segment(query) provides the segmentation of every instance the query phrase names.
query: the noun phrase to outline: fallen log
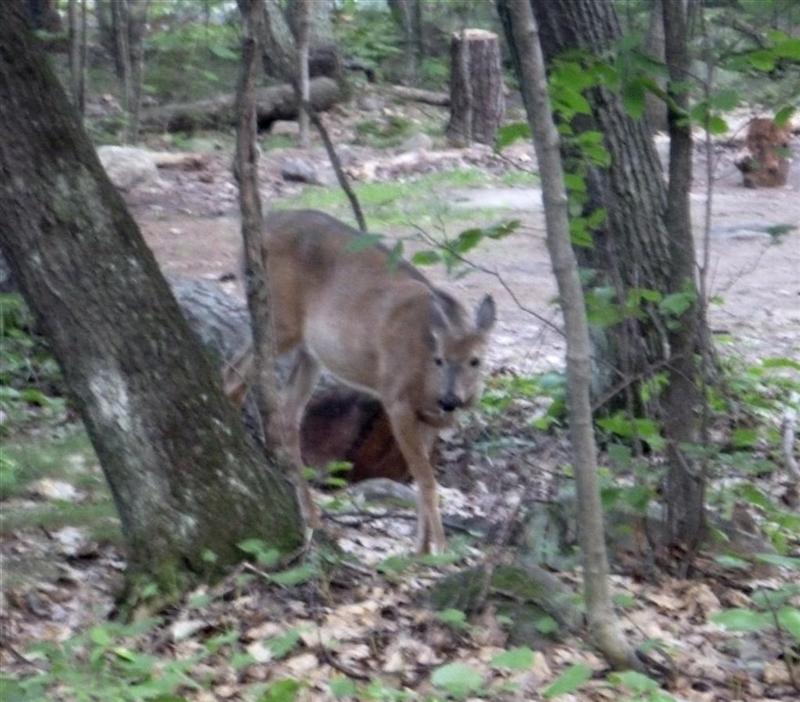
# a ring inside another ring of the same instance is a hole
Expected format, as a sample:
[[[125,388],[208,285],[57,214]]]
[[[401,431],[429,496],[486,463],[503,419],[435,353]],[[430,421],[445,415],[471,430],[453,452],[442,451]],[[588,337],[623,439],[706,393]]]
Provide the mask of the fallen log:
[[[141,117],[141,127],[146,130],[158,130],[170,132],[191,131],[198,129],[214,129],[235,124],[236,120],[235,96],[231,93],[189,103],[184,103],[155,107],[144,110]],[[298,116],[295,94],[290,84],[259,88],[256,92],[258,129],[267,129],[274,121],[294,119]],[[311,80],[311,103],[316,111],[326,111],[342,98],[337,82],[323,77]]]
[[[397,99],[405,101],[419,102],[435,106],[448,107],[450,104],[450,97],[447,93],[414,88],[397,85],[389,85],[384,90],[388,95]]]

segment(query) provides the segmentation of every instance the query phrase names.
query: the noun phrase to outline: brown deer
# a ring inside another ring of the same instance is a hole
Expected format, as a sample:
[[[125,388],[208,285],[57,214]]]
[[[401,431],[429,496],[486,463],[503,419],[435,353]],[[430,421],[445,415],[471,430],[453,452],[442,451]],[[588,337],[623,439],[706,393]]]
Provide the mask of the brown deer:
[[[453,423],[455,410],[468,406],[480,394],[483,355],[495,317],[494,299],[486,294],[472,317],[456,299],[431,284],[418,270],[406,262],[392,263],[388,250],[379,245],[358,250],[352,244],[360,233],[330,216],[316,211],[280,211],[265,218],[266,271],[273,305],[275,355],[295,349],[295,360],[284,394],[280,429],[298,472],[301,467],[300,430],[304,409],[323,367],[345,383],[378,398],[387,412],[395,438],[417,485],[417,551],[444,551],[446,542],[438,505],[437,485],[429,456],[439,430]],[[248,347],[236,359],[225,375],[226,394],[238,403],[242,401],[252,366],[252,352]],[[320,523],[306,483],[299,477],[298,493],[302,508],[311,525]]]

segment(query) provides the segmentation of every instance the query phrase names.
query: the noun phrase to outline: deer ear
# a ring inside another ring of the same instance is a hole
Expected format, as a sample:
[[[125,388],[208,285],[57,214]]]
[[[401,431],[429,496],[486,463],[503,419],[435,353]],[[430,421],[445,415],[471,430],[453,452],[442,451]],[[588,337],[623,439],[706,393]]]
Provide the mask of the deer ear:
[[[489,331],[493,326],[496,320],[496,310],[494,301],[491,295],[486,294],[476,309],[476,326],[479,331],[484,333]]]

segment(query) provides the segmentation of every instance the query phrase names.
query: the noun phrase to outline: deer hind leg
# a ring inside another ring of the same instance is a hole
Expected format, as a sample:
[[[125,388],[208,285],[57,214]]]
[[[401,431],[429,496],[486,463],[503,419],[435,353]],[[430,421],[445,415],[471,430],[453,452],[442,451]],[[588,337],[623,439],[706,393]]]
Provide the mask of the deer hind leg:
[[[303,475],[300,432],[305,407],[313,391],[320,373],[320,366],[316,359],[304,348],[300,346],[286,386],[280,422],[281,434],[279,438],[287,449],[294,468],[294,480],[300,505],[306,522],[313,528],[320,528],[321,524],[318,511],[313,501],[307,481]]]
[[[399,404],[387,408],[394,435],[411,473],[417,485],[417,549],[418,553],[427,553],[432,549],[436,554],[446,551],[446,540],[439,510],[437,488],[434,472],[429,456],[436,434],[418,420],[409,405]]]

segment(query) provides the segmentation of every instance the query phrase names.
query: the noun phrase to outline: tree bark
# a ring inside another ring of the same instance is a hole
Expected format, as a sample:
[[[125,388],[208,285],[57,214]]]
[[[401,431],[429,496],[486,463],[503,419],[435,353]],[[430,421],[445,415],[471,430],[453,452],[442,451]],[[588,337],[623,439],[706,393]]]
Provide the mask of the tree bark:
[[[155,261],[117,191],[107,178],[88,138],[76,122],[65,95],[27,29],[17,3],[0,3],[0,178],[0,244],[29,305],[37,315],[76,402],[109,483],[127,539],[131,574],[142,574],[170,590],[210,568],[205,553],[214,552],[218,568],[240,559],[236,544],[246,537],[258,537],[281,551],[290,551],[302,544],[299,516],[288,482],[258,456],[229,402],[223,397],[219,378],[183,317]]]
[[[129,37],[128,45],[130,53],[130,62],[131,74],[130,81],[131,101],[128,106],[127,143],[134,143],[138,140],[142,91],[144,74],[144,38],[146,26],[146,21],[150,0],[128,0],[129,6],[129,17],[128,21]]]
[[[404,81],[411,86],[418,84],[419,80],[420,65],[424,57],[424,43],[422,17],[422,0],[388,0],[389,7],[392,15],[401,32],[403,39],[403,51],[405,60],[404,71]]]
[[[310,137],[309,130],[310,126],[309,115],[304,105],[310,101],[309,50],[310,10],[310,0],[295,0],[297,6],[296,29],[296,41],[298,57],[298,68],[299,74],[298,78],[300,95],[299,114],[298,122],[299,126],[299,144],[301,148],[308,148],[310,144]]]
[[[695,352],[698,346],[699,303],[695,281],[696,264],[692,232],[689,195],[692,177],[692,140],[691,125],[688,119],[689,97],[685,85],[690,76],[691,62],[688,50],[686,11],[683,0],[663,0],[663,18],[665,33],[665,56],[669,75],[667,88],[671,101],[668,115],[670,142],[669,184],[667,201],[666,224],[669,235],[672,263],[669,292],[693,294],[693,301],[679,318],[669,338],[671,353],[669,368],[669,383],[665,391],[663,412],[665,433],[667,440],[668,469],[665,484],[665,498],[667,505],[667,543],[691,555],[705,535],[705,477],[702,463],[684,450],[684,446],[698,443],[697,418],[701,400],[698,388],[698,373],[695,361]]]
[[[118,76],[121,86],[122,107],[126,117],[126,123],[122,138],[124,143],[130,143],[130,120],[134,97],[132,78],[132,69],[130,49],[129,11],[128,0],[116,0],[111,3],[112,24],[115,46],[115,65],[118,71]]]
[[[602,86],[588,93],[591,115],[577,117],[571,125],[577,133],[594,130],[603,134],[605,146],[612,158],[607,168],[590,168],[587,178],[588,200],[585,206],[586,213],[605,208],[607,220],[593,233],[594,245],[590,248],[582,247],[577,250],[580,265],[597,273],[592,285],[613,288],[618,304],[623,305],[631,288],[644,288],[662,292],[670,289],[672,265],[669,235],[665,223],[666,187],[660,162],[646,123],[628,116],[619,95]],[[667,358],[669,345],[665,323],[657,309],[647,306],[642,317],[628,317],[620,323],[604,328],[592,327],[595,367],[593,391],[596,397],[607,397],[614,387],[626,387],[635,397],[636,378],[648,379]],[[608,0],[531,0],[546,59],[550,62],[567,50],[583,50],[595,56],[604,56],[622,36],[614,5]],[[625,399],[625,393],[615,393],[613,398],[618,407]],[[569,170],[570,154],[565,155]]]
[[[142,114],[141,125],[144,130],[163,130],[171,132],[218,128],[236,125],[235,95],[228,94],[195,102],[169,105],[144,110]],[[256,91],[258,129],[267,129],[276,120],[297,119],[298,107],[294,88],[290,83],[276,86],[259,88]],[[311,104],[317,112],[327,110],[341,99],[341,94],[337,85],[333,80],[326,78],[317,78],[310,81]]]
[[[536,23],[528,0],[498,0],[498,8],[511,30],[509,38],[513,44],[517,72],[542,178],[548,249],[557,281],[561,306],[564,317],[567,346],[567,377],[569,424],[579,508],[579,534],[584,567],[584,591],[590,631],[597,645],[612,665],[621,668],[637,666],[637,662],[618,625],[611,600],[602,510],[597,472],[596,453],[590,397],[591,372],[590,345],[585,305],[576,258],[571,245],[567,197],[559,148],[560,140],[552,115],[544,64]]]
[[[650,0],[648,28],[644,40],[644,52],[653,59],[663,63],[665,59],[664,28],[662,8],[662,0]],[[646,118],[648,126],[651,132],[663,132],[668,129],[667,108],[665,100],[648,92],[646,96]],[[664,80],[660,77],[656,79],[659,84],[663,89]]]
[[[505,113],[505,103],[498,36],[494,33],[478,29],[466,29],[451,36],[451,47],[450,120],[446,131],[451,144],[463,146],[475,141],[486,144],[493,144],[497,130]]]

